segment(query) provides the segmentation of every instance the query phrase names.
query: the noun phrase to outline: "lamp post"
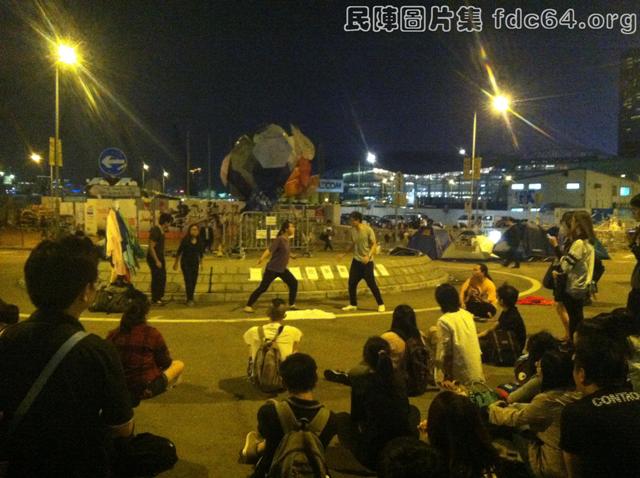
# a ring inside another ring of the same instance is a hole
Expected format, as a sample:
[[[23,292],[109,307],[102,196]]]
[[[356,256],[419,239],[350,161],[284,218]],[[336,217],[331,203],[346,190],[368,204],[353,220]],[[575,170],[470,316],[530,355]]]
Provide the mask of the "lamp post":
[[[363,196],[361,189],[361,182],[362,170],[361,165],[362,161],[359,161],[358,166],[358,186],[360,198],[361,200]],[[366,160],[368,163],[372,165],[376,163],[377,158],[375,154],[369,151],[367,151]]]
[[[474,214],[474,206],[473,208],[475,193],[474,174],[475,170],[476,152],[477,115],[477,111],[474,111],[472,141],[471,164],[471,212],[468,216],[468,226],[471,227]],[[510,105],[510,97],[501,94],[491,96],[491,108],[498,113],[505,114],[509,111]],[[462,155],[463,148],[459,151]]]
[[[42,156],[39,154],[35,152],[34,152],[30,155],[30,159],[37,164],[41,164],[40,163],[42,160]]]
[[[61,63],[70,66],[78,64],[78,57],[75,48],[67,44],[59,43],[57,46],[57,58],[55,64],[55,126],[54,149],[54,156],[53,160],[55,173],[52,177],[52,182],[55,176],[55,196],[58,196],[60,184],[60,162],[58,161],[60,146],[60,135],[59,86],[59,71]]]
[[[163,168],[162,183],[162,192],[165,193],[166,187],[166,181],[169,176],[169,173],[165,170]]]
[[[145,181],[145,172],[149,171],[149,165],[143,162],[142,165],[142,178],[141,189],[145,188],[144,187]]]

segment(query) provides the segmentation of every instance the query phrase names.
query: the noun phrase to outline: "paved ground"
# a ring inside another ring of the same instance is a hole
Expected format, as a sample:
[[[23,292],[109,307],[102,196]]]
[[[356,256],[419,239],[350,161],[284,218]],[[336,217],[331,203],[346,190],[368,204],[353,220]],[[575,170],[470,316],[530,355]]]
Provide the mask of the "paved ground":
[[[268,397],[252,389],[245,380],[247,350],[240,337],[248,326],[260,319],[260,314],[248,318],[240,310],[241,304],[224,304],[188,309],[177,304],[170,304],[163,308],[153,309],[150,315],[167,340],[173,356],[184,360],[187,366],[183,383],[173,391],[143,403],[136,411],[136,431],[149,431],[171,437],[177,445],[180,461],[174,470],[163,475],[167,477],[244,477],[250,472],[247,466],[237,464],[238,452],[246,432],[254,428],[256,411],[262,402]],[[345,368],[359,361],[362,346],[367,337],[388,330],[391,313],[377,314],[373,300],[369,297],[362,301],[362,309],[355,314],[343,315],[339,309],[343,303],[338,301],[300,302],[303,307],[320,307],[336,313],[336,320],[299,321],[295,323],[304,333],[301,349],[316,358],[320,371],[326,368]],[[628,281],[634,262],[628,255],[622,254],[605,263],[607,270],[600,286],[601,292],[595,304],[586,311],[587,317],[625,303]],[[32,310],[25,292],[18,284],[27,252],[18,251],[0,251],[0,278],[3,299],[19,304],[22,312],[28,313]],[[498,285],[507,280],[521,290],[548,297],[548,291],[537,288],[547,266],[543,263],[524,264],[520,270],[505,269],[497,264],[490,264],[490,271]],[[439,314],[433,298],[433,289],[384,297],[389,310],[401,303],[408,303],[418,310],[419,325],[424,330],[435,323]],[[562,328],[551,306],[520,306],[529,334],[546,328],[559,336]],[[316,397],[335,411],[349,411],[349,392],[347,388],[321,379],[316,390]],[[95,314],[87,314],[85,324],[89,331],[103,336],[116,325],[118,318]],[[329,463],[339,470],[353,470],[353,463],[341,448],[329,447]],[[437,267],[447,271],[457,280],[467,275],[471,264],[436,262]],[[510,380],[512,376],[510,369],[486,367],[487,379],[494,385]],[[434,393],[410,400],[425,414]],[[337,470],[334,477],[348,477],[357,475]]]

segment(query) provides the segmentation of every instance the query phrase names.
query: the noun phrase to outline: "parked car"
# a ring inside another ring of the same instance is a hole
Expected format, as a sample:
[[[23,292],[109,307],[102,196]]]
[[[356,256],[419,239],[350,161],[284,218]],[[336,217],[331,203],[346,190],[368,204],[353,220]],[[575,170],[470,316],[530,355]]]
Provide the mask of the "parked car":
[[[479,225],[484,228],[489,228],[494,226],[494,216],[490,215],[472,215],[472,225]],[[468,224],[469,215],[465,214],[459,216],[456,223],[459,227],[466,227]]]

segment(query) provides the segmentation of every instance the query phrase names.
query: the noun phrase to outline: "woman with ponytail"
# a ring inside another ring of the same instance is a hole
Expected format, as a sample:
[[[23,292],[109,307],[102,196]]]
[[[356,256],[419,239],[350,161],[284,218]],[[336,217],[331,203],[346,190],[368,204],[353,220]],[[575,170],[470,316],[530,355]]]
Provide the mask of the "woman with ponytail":
[[[417,425],[419,421],[419,411],[409,404],[405,385],[400,375],[394,370],[389,343],[383,338],[376,336],[368,338],[363,351],[363,362],[369,369],[368,373],[352,376],[351,409],[350,423],[345,433],[345,440],[360,463],[372,470],[376,469],[378,456],[386,444],[392,439],[402,436],[417,436]]]
[[[147,315],[149,311],[150,303],[146,295],[140,291],[134,289],[131,294],[131,303],[122,316],[120,326],[109,333],[106,339],[113,343],[117,349],[122,363],[128,388],[135,407],[140,400],[150,398],[159,394],[176,385],[184,369],[184,363],[178,360],[172,360],[164,339],[157,329],[147,324]]]
[[[244,309],[245,313],[254,313],[253,305],[258,299],[269,287],[274,280],[279,277],[286,283],[289,289],[289,308],[295,311],[296,307],[295,302],[298,284],[297,280],[287,268],[289,260],[297,257],[290,253],[290,246],[289,239],[295,235],[295,225],[289,220],[283,222],[276,238],[271,243],[270,247],[264,251],[257,263],[259,265],[270,257],[270,259],[266,266],[261,282],[251,295]]]

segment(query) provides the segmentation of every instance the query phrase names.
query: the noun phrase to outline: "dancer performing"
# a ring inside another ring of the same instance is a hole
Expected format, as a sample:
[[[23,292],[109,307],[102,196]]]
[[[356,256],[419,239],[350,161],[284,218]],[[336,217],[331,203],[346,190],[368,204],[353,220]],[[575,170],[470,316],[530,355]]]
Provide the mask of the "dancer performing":
[[[342,308],[343,311],[353,311],[357,310],[357,288],[360,281],[364,278],[378,305],[378,312],[385,312],[385,306],[374,277],[374,268],[373,257],[377,247],[377,243],[373,229],[369,225],[362,223],[363,217],[360,212],[354,211],[350,215],[351,227],[352,225],[351,235],[352,243],[347,253],[353,251],[353,259],[350,267],[349,276],[349,292],[350,304]],[[339,256],[341,260],[347,254],[345,253]]]
[[[251,295],[244,309],[245,312],[250,313],[254,312],[253,305],[258,299],[262,293],[266,291],[274,280],[279,277],[286,283],[289,289],[289,308],[293,310],[297,309],[295,302],[297,291],[298,282],[294,276],[287,268],[288,263],[290,258],[297,258],[290,251],[290,247],[289,238],[295,236],[295,225],[289,221],[284,221],[278,233],[277,238],[273,241],[268,249],[266,249],[257,263],[259,265],[268,258],[271,257],[265,268],[262,280],[258,287]]]

